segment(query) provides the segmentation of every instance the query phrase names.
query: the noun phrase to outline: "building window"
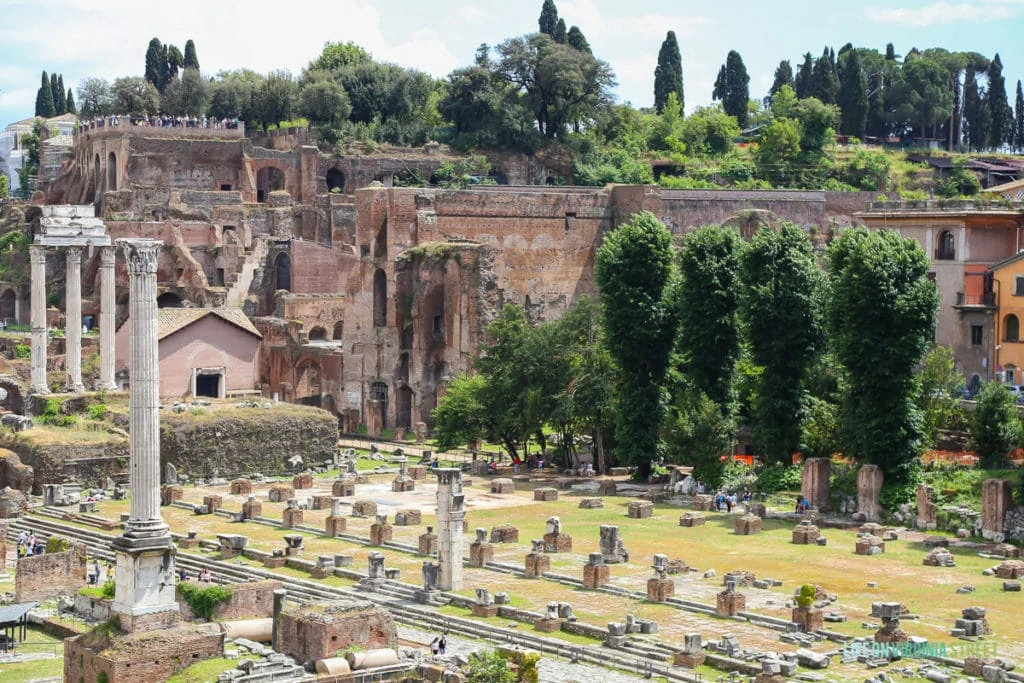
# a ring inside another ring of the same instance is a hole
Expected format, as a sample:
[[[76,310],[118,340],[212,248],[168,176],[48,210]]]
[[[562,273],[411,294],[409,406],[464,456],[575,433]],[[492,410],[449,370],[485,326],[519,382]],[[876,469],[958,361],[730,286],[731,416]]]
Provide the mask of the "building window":
[[[1014,296],[1024,296],[1024,276],[1017,276],[1015,279]]]
[[[952,232],[948,231],[942,231],[939,236],[939,243],[937,255],[937,260],[955,260],[955,238]]]
[[[1019,320],[1016,315],[1010,314],[1004,320],[1004,341],[1012,342],[1016,342],[1020,341],[1020,325]]]
[[[443,334],[444,330],[443,317],[442,315],[433,315],[433,334],[438,335]]]
[[[976,346],[981,346],[983,343],[983,326],[979,325],[972,325],[970,330],[971,334],[971,345]]]

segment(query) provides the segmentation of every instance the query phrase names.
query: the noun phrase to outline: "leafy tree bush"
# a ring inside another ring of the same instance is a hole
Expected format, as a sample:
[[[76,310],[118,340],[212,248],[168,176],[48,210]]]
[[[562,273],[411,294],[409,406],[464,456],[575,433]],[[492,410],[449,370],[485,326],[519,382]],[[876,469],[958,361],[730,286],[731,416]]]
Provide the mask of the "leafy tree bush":
[[[469,658],[469,673],[468,680],[483,683],[515,683],[517,677],[509,668],[507,660],[493,650],[473,652]]]
[[[183,582],[178,584],[178,592],[188,605],[195,615],[207,621],[211,620],[216,606],[230,599],[233,591],[227,587],[217,585],[202,587]]]
[[[989,382],[982,387],[974,410],[971,414],[971,432],[970,445],[979,457],[980,465],[987,468],[1000,467],[1006,464],[1008,454],[1021,443],[1022,430],[1020,421],[1017,416],[1015,395],[1008,390],[1005,385],[993,382]]]
[[[757,473],[756,486],[758,491],[769,493],[784,491],[800,490],[802,482],[802,465],[798,464],[785,465],[777,464],[764,467]]]

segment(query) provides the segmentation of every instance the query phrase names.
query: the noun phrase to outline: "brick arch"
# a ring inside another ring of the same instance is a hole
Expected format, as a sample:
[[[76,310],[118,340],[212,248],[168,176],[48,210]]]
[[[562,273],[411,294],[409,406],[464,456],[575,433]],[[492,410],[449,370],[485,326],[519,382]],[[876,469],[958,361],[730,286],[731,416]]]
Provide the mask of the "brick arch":
[[[22,390],[18,383],[12,380],[0,379],[0,389],[3,389],[6,394],[0,401],[0,405],[15,414],[24,415],[24,399]]]
[[[255,202],[257,198],[258,186],[258,178],[267,176],[273,172],[265,169],[275,169],[283,174],[284,179],[282,189],[286,190],[294,199],[299,199],[298,185],[295,166],[290,160],[280,159],[251,159],[249,161],[252,178],[257,182],[257,186],[249,188],[247,201]]]

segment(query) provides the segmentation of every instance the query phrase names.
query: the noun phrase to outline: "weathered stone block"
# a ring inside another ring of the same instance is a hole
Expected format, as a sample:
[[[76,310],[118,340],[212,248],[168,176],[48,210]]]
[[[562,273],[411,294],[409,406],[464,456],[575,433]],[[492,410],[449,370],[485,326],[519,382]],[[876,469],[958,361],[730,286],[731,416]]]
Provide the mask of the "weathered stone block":
[[[346,531],[347,523],[345,518],[340,516],[328,516],[325,521],[325,535],[329,537],[337,537]]]
[[[805,632],[811,632],[823,629],[824,619],[824,615],[823,610],[811,607],[797,607],[792,609],[791,616],[791,621],[803,625]]]
[[[583,584],[586,589],[596,589],[609,582],[610,577],[610,567],[604,564],[596,565],[586,564],[583,568]]]
[[[653,515],[654,505],[651,501],[631,501],[627,507],[627,517],[638,519],[648,518]]]
[[[534,490],[534,500],[546,502],[558,500],[558,489],[547,487],[542,487]]]
[[[395,526],[411,526],[421,524],[422,514],[420,510],[416,509],[404,509],[396,512],[395,517]]]
[[[312,510],[330,510],[332,507],[333,496],[324,494],[322,495],[316,495],[312,496],[310,506]]]
[[[674,665],[693,669],[702,666],[707,656],[703,652],[697,653],[688,653],[676,652],[673,657],[673,661]]]
[[[477,567],[483,567],[488,562],[493,562],[494,558],[494,548],[490,543],[484,542],[481,543],[475,542],[470,545],[470,566]]]
[[[183,490],[181,486],[177,485],[166,485],[161,487],[161,505],[166,506],[183,499]]]
[[[393,528],[391,524],[385,522],[381,523],[371,524],[369,537],[370,539],[370,545],[378,546],[383,544],[384,542],[392,540],[393,532]]]
[[[471,607],[471,611],[474,616],[485,618],[491,618],[497,616],[500,608],[498,605],[483,605],[475,604]]]
[[[710,511],[713,506],[713,496],[703,495],[704,494],[695,496],[691,504],[692,509],[699,511]]]
[[[287,559],[285,556],[268,556],[263,559],[264,568],[278,569],[285,566]]]
[[[792,543],[797,544],[815,544],[820,535],[820,531],[817,526],[809,524],[799,524],[792,532]]]
[[[660,579],[655,577],[647,580],[647,599],[654,602],[664,602],[670,597],[674,596],[675,590],[675,582],[670,579]]]
[[[599,494],[603,496],[612,496],[616,495],[617,489],[617,483],[613,480],[601,480],[599,483]]]
[[[354,479],[340,479],[334,481],[332,485],[332,495],[335,497],[345,497],[354,496],[356,483]]]
[[[745,595],[734,591],[727,590],[718,593],[716,596],[716,613],[720,616],[727,617],[731,617],[746,609]]]
[[[885,542],[879,537],[868,534],[858,537],[855,548],[856,555],[875,555],[884,553],[885,549]]]
[[[515,489],[513,480],[508,478],[497,478],[490,481],[490,493],[495,494],[511,494],[515,492]]]
[[[252,482],[248,479],[241,478],[233,480],[230,484],[230,493],[233,495],[248,495],[252,493]]]
[[[529,553],[525,559],[525,576],[529,578],[539,578],[550,570],[550,557],[541,553]]]
[[[591,498],[582,498],[577,506],[581,509],[599,509],[604,507],[602,498],[589,497]]]
[[[519,530],[508,523],[491,528],[490,543],[519,543]]]
[[[691,527],[703,525],[706,523],[706,519],[702,514],[694,512],[689,512],[683,514],[679,519],[679,525],[685,527]]]
[[[803,462],[802,473],[801,492],[805,500],[809,501],[811,507],[821,510],[825,509],[829,503],[830,483],[831,463],[829,458],[809,458]]]
[[[360,499],[353,502],[352,511],[352,516],[357,517],[369,517],[376,516],[377,512],[377,503],[371,500]]]
[[[545,619],[547,618],[538,620],[534,624],[534,630],[543,633],[551,633],[559,631],[564,620],[556,619]]]
[[[262,503],[257,500],[250,500],[242,503],[242,515],[245,520],[251,520],[256,518],[262,516]]]
[[[313,476],[309,473],[302,473],[294,476],[292,484],[293,488],[297,490],[313,488]]]
[[[761,518],[754,515],[745,515],[734,519],[734,532],[738,535],[753,535],[762,532],[762,522]]]
[[[294,498],[295,496],[295,489],[291,486],[280,484],[273,484],[268,490],[268,501],[274,503],[282,503]]]
[[[419,554],[427,556],[433,556],[438,554],[438,538],[436,534],[428,532],[420,535],[418,538],[418,546]]]
[[[295,528],[303,523],[303,510],[295,508],[288,508],[283,511],[282,516],[282,527],[288,529]]]
[[[877,521],[880,517],[879,497],[884,480],[883,472],[877,464],[862,465],[858,472],[858,513],[862,515],[865,520],[871,522]]]
[[[572,536],[562,533],[549,533],[544,535],[543,539],[544,543],[544,551],[548,553],[563,553],[572,552]]]
[[[392,492],[409,492],[415,490],[415,482],[410,476],[400,476],[392,481]]]

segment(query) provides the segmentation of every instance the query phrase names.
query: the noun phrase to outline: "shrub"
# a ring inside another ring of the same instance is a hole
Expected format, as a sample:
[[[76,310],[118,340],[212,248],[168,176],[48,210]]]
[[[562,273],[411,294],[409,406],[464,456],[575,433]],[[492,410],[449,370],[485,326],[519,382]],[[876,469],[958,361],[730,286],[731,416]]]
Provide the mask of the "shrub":
[[[480,651],[472,653],[469,658],[469,680],[485,683],[513,683],[517,678],[509,668],[507,661],[493,649],[489,651]]]
[[[212,619],[213,612],[217,605],[230,599],[232,595],[232,589],[221,586],[213,586],[201,587],[188,583],[180,583],[177,588],[181,597],[189,606],[194,615],[208,621]]]
[[[47,554],[64,552],[68,550],[71,545],[69,540],[65,538],[57,536],[50,536],[47,540],[45,550]]]
[[[757,476],[756,485],[759,491],[771,493],[780,491],[800,489],[802,481],[802,465],[796,464],[794,465],[773,465],[762,469]]]
[[[106,405],[102,403],[95,403],[97,404],[92,404],[87,407],[87,414],[89,419],[98,421],[104,419],[108,411],[108,409]]]
[[[23,344],[19,344],[15,346],[15,359],[31,359],[31,345]]]
[[[809,584],[805,584],[800,587],[799,592],[796,598],[797,605],[802,608],[808,608],[814,603],[817,592],[815,586]]]

